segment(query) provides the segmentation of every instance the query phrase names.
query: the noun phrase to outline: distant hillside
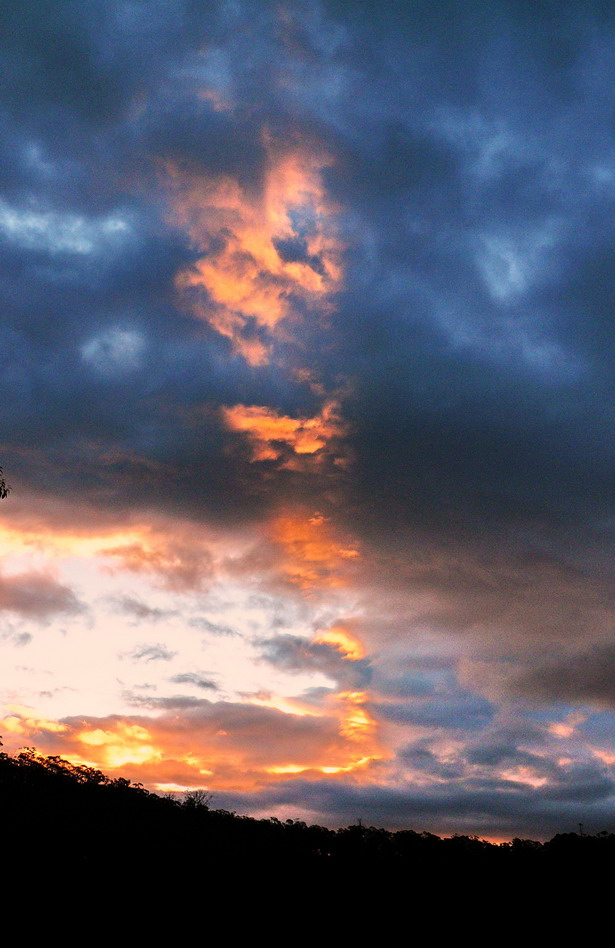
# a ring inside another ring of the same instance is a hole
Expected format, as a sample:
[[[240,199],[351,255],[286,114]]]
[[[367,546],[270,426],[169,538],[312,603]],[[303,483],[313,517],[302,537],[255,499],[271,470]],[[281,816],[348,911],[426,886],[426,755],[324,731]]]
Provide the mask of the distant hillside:
[[[176,886],[206,885],[211,893],[222,881],[228,889],[229,880],[249,879],[251,886],[275,876],[297,881],[306,878],[325,884],[343,880],[394,880],[397,885],[426,885],[426,880],[454,880],[456,888],[479,873],[483,878],[536,875],[573,866],[576,875],[584,866],[611,865],[615,851],[615,834],[603,833],[593,837],[561,833],[546,843],[517,839],[499,846],[468,835],[445,838],[410,830],[395,832],[359,825],[334,830],[293,820],[255,819],[210,808],[207,793],[187,793],[182,800],[156,795],[122,778],[112,780],[97,770],[26,750],[14,757],[0,753],[0,805],[3,816],[2,839],[2,863],[5,877],[63,881],[68,886],[112,878],[119,886],[165,879]]]

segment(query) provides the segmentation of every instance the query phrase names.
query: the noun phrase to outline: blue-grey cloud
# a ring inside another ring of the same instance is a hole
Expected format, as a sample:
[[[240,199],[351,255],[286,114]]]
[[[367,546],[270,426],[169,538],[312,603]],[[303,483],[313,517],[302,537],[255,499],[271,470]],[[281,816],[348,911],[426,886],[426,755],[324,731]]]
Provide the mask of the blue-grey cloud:
[[[291,635],[278,635],[260,642],[262,658],[281,669],[292,672],[320,672],[331,678],[341,687],[348,689],[356,689],[365,687],[371,679],[371,669],[369,659],[350,659],[333,644],[326,642],[315,642]]]
[[[134,617],[137,621],[158,622],[176,615],[175,611],[149,606],[138,599],[134,597],[126,595],[115,598],[112,602],[118,610]]]
[[[430,699],[418,699],[401,703],[375,703],[374,710],[379,718],[401,724],[418,725],[459,729],[465,731],[484,726],[490,721],[493,715],[493,706],[482,697],[461,691],[437,695]]]
[[[172,683],[190,685],[202,690],[217,690],[218,686],[212,679],[196,673],[189,672],[178,674],[169,679]]]
[[[166,645],[160,643],[150,644],[145,643],[137,646],[130,652],[122,656],[128,658],[134,662],[171,661],[177,653],[168,649]]]

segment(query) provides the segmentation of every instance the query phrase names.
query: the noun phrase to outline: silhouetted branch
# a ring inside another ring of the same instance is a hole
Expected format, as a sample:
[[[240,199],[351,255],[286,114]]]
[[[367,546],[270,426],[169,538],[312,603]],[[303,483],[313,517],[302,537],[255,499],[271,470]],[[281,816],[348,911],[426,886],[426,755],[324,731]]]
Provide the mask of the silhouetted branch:
[[[10,491],[10,486],[7,484],[3,475],[3,470],[0,466],[0,499],[5,499]]]

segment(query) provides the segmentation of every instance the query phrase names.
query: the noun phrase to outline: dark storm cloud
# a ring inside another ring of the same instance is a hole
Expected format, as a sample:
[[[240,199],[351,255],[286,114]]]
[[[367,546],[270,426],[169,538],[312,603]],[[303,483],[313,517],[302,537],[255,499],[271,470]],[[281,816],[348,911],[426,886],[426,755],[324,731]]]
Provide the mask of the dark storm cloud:
[[[590,648],[578,650],[570,654],[544,659],[538,666],[525,670],[513,684],[519,693],[541,700],[555,702],[579,702],[611,708],[615,706],[615,645],[611,643],[594,645]]]
[[[462,761],[455,760],[442,761],[429,747],[430,739],[424,739],[402,748],[399,753],[400,759],[407,763],[415,770],[419,771],[423,774],[430,775],[448,780],[461,778],[465,775],[466,769]]]
[[[274,239],[273,243],[281,259],[285,262],[298,262],[307,264],[317,273],[323,276],[325,272],[322,262],[318,256],[309,254],[307,245],[307,241],[300,238],[290,238],[286,239]]]
[[[381,652],[381,660],[374,669],[372,687],[377,694],[388,699],[401,699],[429,697],[459,687],[455,668],[456,660],[452,657],[433,654],[420,655],[412,654],[411,647],[405,652],[394,646],[394,656]]]
[[[373,636],[399,637],[413,629],[430,630],[481,638],[483,643],[523,661],[523,648],[539,653],[561,637],[578,642],[610,636],[615,616],[615,605],[610,564],[602,565],[593,552],[596,537],[578,537],[553,530],[550,537],[542,523],[534,532],[527,523],[516,530],[483,522],[482,537],[476,535],[481,522],[479,518],[472,533],[468,524],[459,526],[451,509],[448,535],[422,524],[410,538],[401,531],[389,537],[386,552],[372,553],[380,562],[372,578],[381,591],[382,603],[365,622],[367,628],[373,627]],[[450,668],[416,667],[411,645],[401,658],[409,681],[447,685],[452,681]],[[396,665],[388,683],[383,683],[389,694],[402,670]],[[561,544],[562,554],[539,549],[546,542],[553,546]],[[601,559],[610,547],[606,544],[600,553]],[[403,693],[403,680],[397,689]]]
[[[12,409],[5,440],[16,445],[33,436],[45,447],[50,467],[23,469],[41,485],[67,483],[86,494],[101,489],[121,503],[137,502],[136,479],[143,501],[239,515],[267,500],[245,484],[256,476],[239,457],[226,455],[217,421],[186,424],[192,406],[236,400],[298,409],[312,398],[305,390],[246,368],[223,343],[177,310],[171,283],[187,250],[185,238],[168,228],[155,183],[154,162],[168,158],[257,185],[265,161],[259,134],[266,123],[286,132],[302,127],[324,140],[336,159],[326,178],[350,221],[346,285],[320,370],[350,376],[356,393],[349,405],[357,464],[351,482],[362,519],[438,522],[446,535],[450,510],[472,527],[485,517],[507,524],[528,508],[538,516],[580,520],[604,510],[614,483],[603,346],[593,342],[608,333],[608,258],[612,244],[609,140],[605,120],[579,126],[580,113],[612,94],[608,59],[600,54],[598,25],[609,35],[613,25],[588,8],[583,18],[545,6],[538,13],[509,5],[450,7],[448,15],[428,4],[362,7],[361,18],[350,4],[300,4],[283,23],[272,6],[155,4],[146,21],[137,6],[94,4],[87,18],[79,5],[28,7],[6,12],[7,113],[22,140],[11,174],[23,184],[6,195],[10,213],[17,214],[5,276],[7,368],[3,396]],[[230,97],[235,108],[219,112],[194,93],[207,85]],[[307,260],[299,238],[277,244],[285,260]],[[130,447],[132,460],[101,463],[108,445]],[[118,333],[133,334],[133,358],[119,356]],[[104,233],[114,219],[125,221],[126,231]],[[293,488],[287,473],[277,472],[281,487]],[[276,71],[268,66],[273,48],[279,55]]]
[[[186,237],[168,226],[166,198],[160,187],[161,160],[197,161],[202,169],[258,177],[263,158],[259,139],[262,122],[223,117],[197,95],[213,68],[208,58],[246,17],[218,3],[194,5],[180,2],[150,6],[146,16],[138,5],[93,3],[87,16],[80,5],[29,4],[3,13],[4,107],[8,161],[3,166],[4,195],[0,207],[0,240],[3,244],[0,289],[5,317],[2,338],[5,363],[0,386],[9,421],[3,437],[12,444],[12,467],[21,483],[32,479],[38,489],[70,489],[73,496],[102,492],[122,505],[154,497],[163,503],[164,483],[175,482],[174,498],[187,507],[225,505],[227,490],[237,475],[223,456],[218,423],[190,422],[191,407],[234,400],[237,385],[253,376],[238,359],[230,375],[223,345],[177,309],[173,280],[187,252]],[[44,463],[19,463],[20,449],[36,438]],[[110,447],[125,454],[125,462],[107,458]],[[242,491],[237,483],[232,510],[241,507]]]
[[[588,261],[607,260],[614,234],[601,203],[613,204],[613,189],[595,179],[610,169],[610,136],[600,103],[612,69],[601,56],[613,23],[601,24],[590,9],[581,18],[553,7],[527,10],[507,5],[450,7],[450,18],[420,3],[410,12],[372,9],[373,19],[356,17],[348,4],[329,8],[347,28],[347,44],[337,64],[348,72],[336,103],[346,125],[336,133],[340,151],[346,145],[345,159],[331,169],[330,181],[337,195],[352,207],[369,242],[357,239],[339,315],[345,346],[339,361],[360,378],[353,415],[358,487],[377,521],[441,521],[445,533],[452,509],[456,520],[477,524],[485,517],[507,524],[520,517],[582,520],[608,508],[613,484],[612,414],[601,367],[605,349],[590,360],[585,342],[608,326],[605,282]],[[579,305],[571,307],[560,291],[577,279]],[[360,138],[356,133],[359,115],[370,131]],[[373,94],[357,95],[360,86]]]
[[[548,743],[548,736],[542,728],[527,721],[515,726],[497,726],[484,732],[478,737],[468,742],[464,750],[464,756],[469,764],[494,767],[503,763],[537,767],[542,772],[545,767],[550,768],[551,763],[544,753],[544,748]],[[532,750],[520,749],[531,747]]]
[[[71,589],[47,574],[36,572],[29,572],[12,575],[0,575],[0,610],[17,613],[25,618],[40,621],[59,615],[75,615],[84,611],[84,606]]]

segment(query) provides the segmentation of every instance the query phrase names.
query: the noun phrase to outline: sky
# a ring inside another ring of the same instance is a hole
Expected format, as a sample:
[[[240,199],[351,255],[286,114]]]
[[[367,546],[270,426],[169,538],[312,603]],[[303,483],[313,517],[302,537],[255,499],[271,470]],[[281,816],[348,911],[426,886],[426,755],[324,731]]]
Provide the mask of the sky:
[[[604,2],[268,0],[23,0],[0,6],[0,399],[0,461],[12,492],[0,505],[0,734],[9,753],[29,745],[172,794],[203,787],[218,808],[338,826],[355,823],[502,839],[615,829],[615,464],[613,374],[615,339],[615,8]]]

